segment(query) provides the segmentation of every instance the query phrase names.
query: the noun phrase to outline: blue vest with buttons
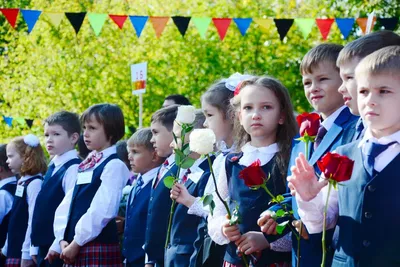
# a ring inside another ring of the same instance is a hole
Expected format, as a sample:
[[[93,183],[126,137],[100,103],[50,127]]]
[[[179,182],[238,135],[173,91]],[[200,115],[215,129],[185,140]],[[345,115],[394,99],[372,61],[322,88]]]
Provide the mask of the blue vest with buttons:
[[[53,225],[55,212],[65,195],[62,184],[65,173],[72,165],[78,164],[82,161],[77,158],[70,160],[61,166],[61,168],[53,175],[48,171],[45,175],[41,190],[37,197],[32,220],[32,226],[31,241],[34,246],[50,246],[54,240]]]
[[[339,218],[337,224],[337,228],[339,237],[334,255],[332,266],[344,267],[363,266],[400,266],[400,230],[399,232],[400,218],[399,214],[400,206],[400,194],[397,192],[400,187],[400,183],[398,166],[400,165],[400,154],[395,157],[381,172],[371,177],[367,173],[363,165],[363,156],[360,148],[358,148],[358,140],[337,149],[338,154],[346,155],[350,158],[355,161],[352,177],[349,181],[343,182],[343,186],[339,186]]]
[[[11,211],[10,209],[10,211],[3,219],[0,225],[0,248],[4,246],[7,235],[8,225],[10,217]],[[12,182],[4,185],[0,188],[0,190],[4,190],[8,192],[10,194],[14,196],[16,187],[16,182]],[[0,207],[1,208],[6,208],[4,207]]]
[[[68,242],[72,242],[74,238],[76,225],[82,216],[87,212],[94,197],[102,182],[100,178],[104,168],[108,162],[114,159],[119,159],[117,154],[113,154],[108,157],[100,164],[96,167],[95,167],[93,171],[91,183],[78,185],[76,183],[74,190],[69,211],[69,216],[67,225],[64,236],[64,240]],[[115,219],[112,219],[103,229],[101,232],[93,241],[107,244],[118,243],[117,227]]]
[[[141,189],[130,204],[130,198],[128,199],[126,216],[125,223],[124,237],[123,242],[123,254],[126,258],[128,262],[133,262],[145,256],[145,253],[142,247],[145,241],[145,235],[147,220],[147,215],[151,189],[152,185],[151,180],[145,187]]]
[[[7,258],[21,258],[22,254],[21,250],[25,237],[28,225],[29,211],[29,206],[27,200],[27,189],[30,183],[34,180],[43,178],[40,175],[29,178],[28,180],[24,181],[22,185],[24,188],[22,197],[15,196],[9,222],[8,231],[8,241]]]
[[[243,180],[239,178],[239,173],[246,167],[239,164],[239,160],[243,153],[239,153],[237,154],[228,154],[226,162],[226,171],[228,182],[230,200],[229,205],[232,212],[238,204],[239,208],[239,213],[241,217],[241,224],[239,224],[239,229],[242,234],[251,231],[255,231],[260,232],[260,228],[257,224],[257,220],[262,212],[269,208],[270,197],[263,189],[253,190],[246,186]],[[283,194],[286,190],[286,185],[276,163],[275,164],[276,157],[274,157],[266,164],[261,167],[266,175],[270,174],[271,178],[266,185],[273,195]],[[243,264],[242,259],[236,254],[237,246],[232,242],[228,244],[228,245],[224,260],[233,264]],[[280,257],[282,253],[278,253],[270,250],[264,250],[262,257],[265,264],[275,263],[281,261]]]

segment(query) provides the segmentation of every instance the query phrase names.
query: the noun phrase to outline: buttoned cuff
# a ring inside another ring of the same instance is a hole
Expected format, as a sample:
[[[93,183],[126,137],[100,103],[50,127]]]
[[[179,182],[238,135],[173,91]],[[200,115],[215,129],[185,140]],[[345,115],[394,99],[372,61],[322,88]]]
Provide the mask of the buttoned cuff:
[[[30,254],[31,256],[35,256],[39,254],[38,253],[39,247],[37,247],[31,246],[30,249]]]

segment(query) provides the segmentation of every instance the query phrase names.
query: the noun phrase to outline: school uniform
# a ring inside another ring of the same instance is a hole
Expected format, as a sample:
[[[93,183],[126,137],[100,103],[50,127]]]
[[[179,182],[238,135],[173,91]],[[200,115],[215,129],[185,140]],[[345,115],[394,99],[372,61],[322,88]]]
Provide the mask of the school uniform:
[[[130,193],[127,202],[127,208],[125,222],[125,227],[123,241],[123,248],[122,252],[126,260],[126,267],[143,267],[145,263],[145,252],[142,245],[145,243],[145,235],[147,220],[148,207],[152,185],[153,179],[156,177],[159,167],[157,167],[137,177],[137,181]]]
[[[84,161],[79,166],[77,181],[74,189],[68,192],[56,211],[54,226],[54,230],[55,240],[52,246],[57,246],[62,239],[70,243],[74,240],[81,248],[73,266],[122,266],[122,262],[120,252],[115,218],[117,215],[122,194],[122,190],[130,176],[130,172],[124,163],[117,157],[115,144],[100,152],[92,151]]]
[[[41,187],[42,181],[42,176],[38,174],[33,176],[27,175],[20,178],[17,184],[13,205],[9,219],[8,232],[6,243],[3,248],[3,252],[7,257],[5,266],[13,267],[14,266],[20,266],[21,262],[21,259],[27,260],[31,260],[30,252],[31,238],[30,240],[32,221],[32,216],[36,199]]]
[[[15,176],[7,178],[0,180],[0,248],[3,247],[6,240],[9,220],[10,216],[10,212],[12,208],[14,197],[17,181],[16,177]]]
[[[31,249],[31,255],[37,255],[37,264],[39,267],[50,266],[63,266],[63,261],[59,259],[55,260],[52,264],[44,260],[55,238],[54,235],[53,227],[55,211],[65,196],[66,192],[74,188],[76,181],[78,166],[82,161],[78,158],[77,150],[70,150],[61,155],[57,155],[53,158],[45,175],[41,190],[38,195],[33,215],[31,240],[33,247]],[[34,249],[34,247],[39,247],[38,249]],[[61,251],[56,252],[61,253]]]

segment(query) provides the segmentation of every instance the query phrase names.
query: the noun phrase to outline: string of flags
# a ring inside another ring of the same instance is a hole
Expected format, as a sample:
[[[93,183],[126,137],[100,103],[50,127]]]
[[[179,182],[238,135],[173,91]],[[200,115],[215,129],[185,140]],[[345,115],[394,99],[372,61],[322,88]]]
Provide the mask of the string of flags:
[[[1,116],[4,122],[7,126],[11,127],[13,126],[13,122],[17,122],[19,125],[23,126],[27,125],[30,129],[34,124],[37,125],[41,125],[41,120],[37,120],[36,118],[35,122],[33,119],[27,119],[20,117],[12,117],[3,115]]]
[[[181,35],[184,37],[191,21],[196,28],[201,36],[204,40],[211,21],[216,28],[221,41],[223,41],[233,20],[242,36],[245,36],[250,26],[254,22],[265,30],[273,20],[281,41],[283,40],[293,25],[297,25],[304,38],[307,38],[315,24],[317,26],[323,39],[327,39],[334,21],[336,23],[344,39],[347,39],[355,23],[359,26],[364,35],[367,31],[368,18],[294,18],[279,19],[275,18],[260,19],[254,18],[212,18],[208,17],[160,16],[138,16],[80,12],[69,12],[57,13],[15,8],[0,8],[0,10],[10,25],[15,29],[16,21],[20,12],[28,28],[28,33],[32,32],[36,23],[42,15],[44,13],[55,27],[58,27],[65,16],[77,34],[79,33],[85,17],[88,17],[88,21],[96,36],[99,36],[104,24],[108,18],[116,24],[121,30],[128,19],[128,17],[139,39],[148,21],[152,24],[157,38],[160,38],[170,18],[171,18]],[[383,27],[388,30],[394,31],[399,21],[399,17],[385,18],[381,18],[373,17],[372,28],[377,21]]]

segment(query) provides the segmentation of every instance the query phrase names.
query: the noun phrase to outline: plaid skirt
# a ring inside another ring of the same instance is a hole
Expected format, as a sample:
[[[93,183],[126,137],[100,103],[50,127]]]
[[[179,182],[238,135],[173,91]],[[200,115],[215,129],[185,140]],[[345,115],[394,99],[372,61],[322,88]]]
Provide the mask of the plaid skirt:
[[[5,267],[20,267],[21,265],[21,259],[19,258],[7,258],[5,262]]]
[[[269,267],[290,267],[291,265],[292,264],[285,262],[281,262],[283,263],[274,263],[267,266]],[[225,261],[224,260],[223,267],[244,267],[244,265],[240,264],[236,265]],[[253,266],[251,263],[250,266]]]
[[[122,261],[119,244],[118,243],[112,244],[106,244],[94,242],[90,242],[85,245],[81,247],[78,255],[75,260],[74,264],[64,264],[63,267],[96,267],[100,266],[105,267],[107,266],[112,267],[123,267]]]

